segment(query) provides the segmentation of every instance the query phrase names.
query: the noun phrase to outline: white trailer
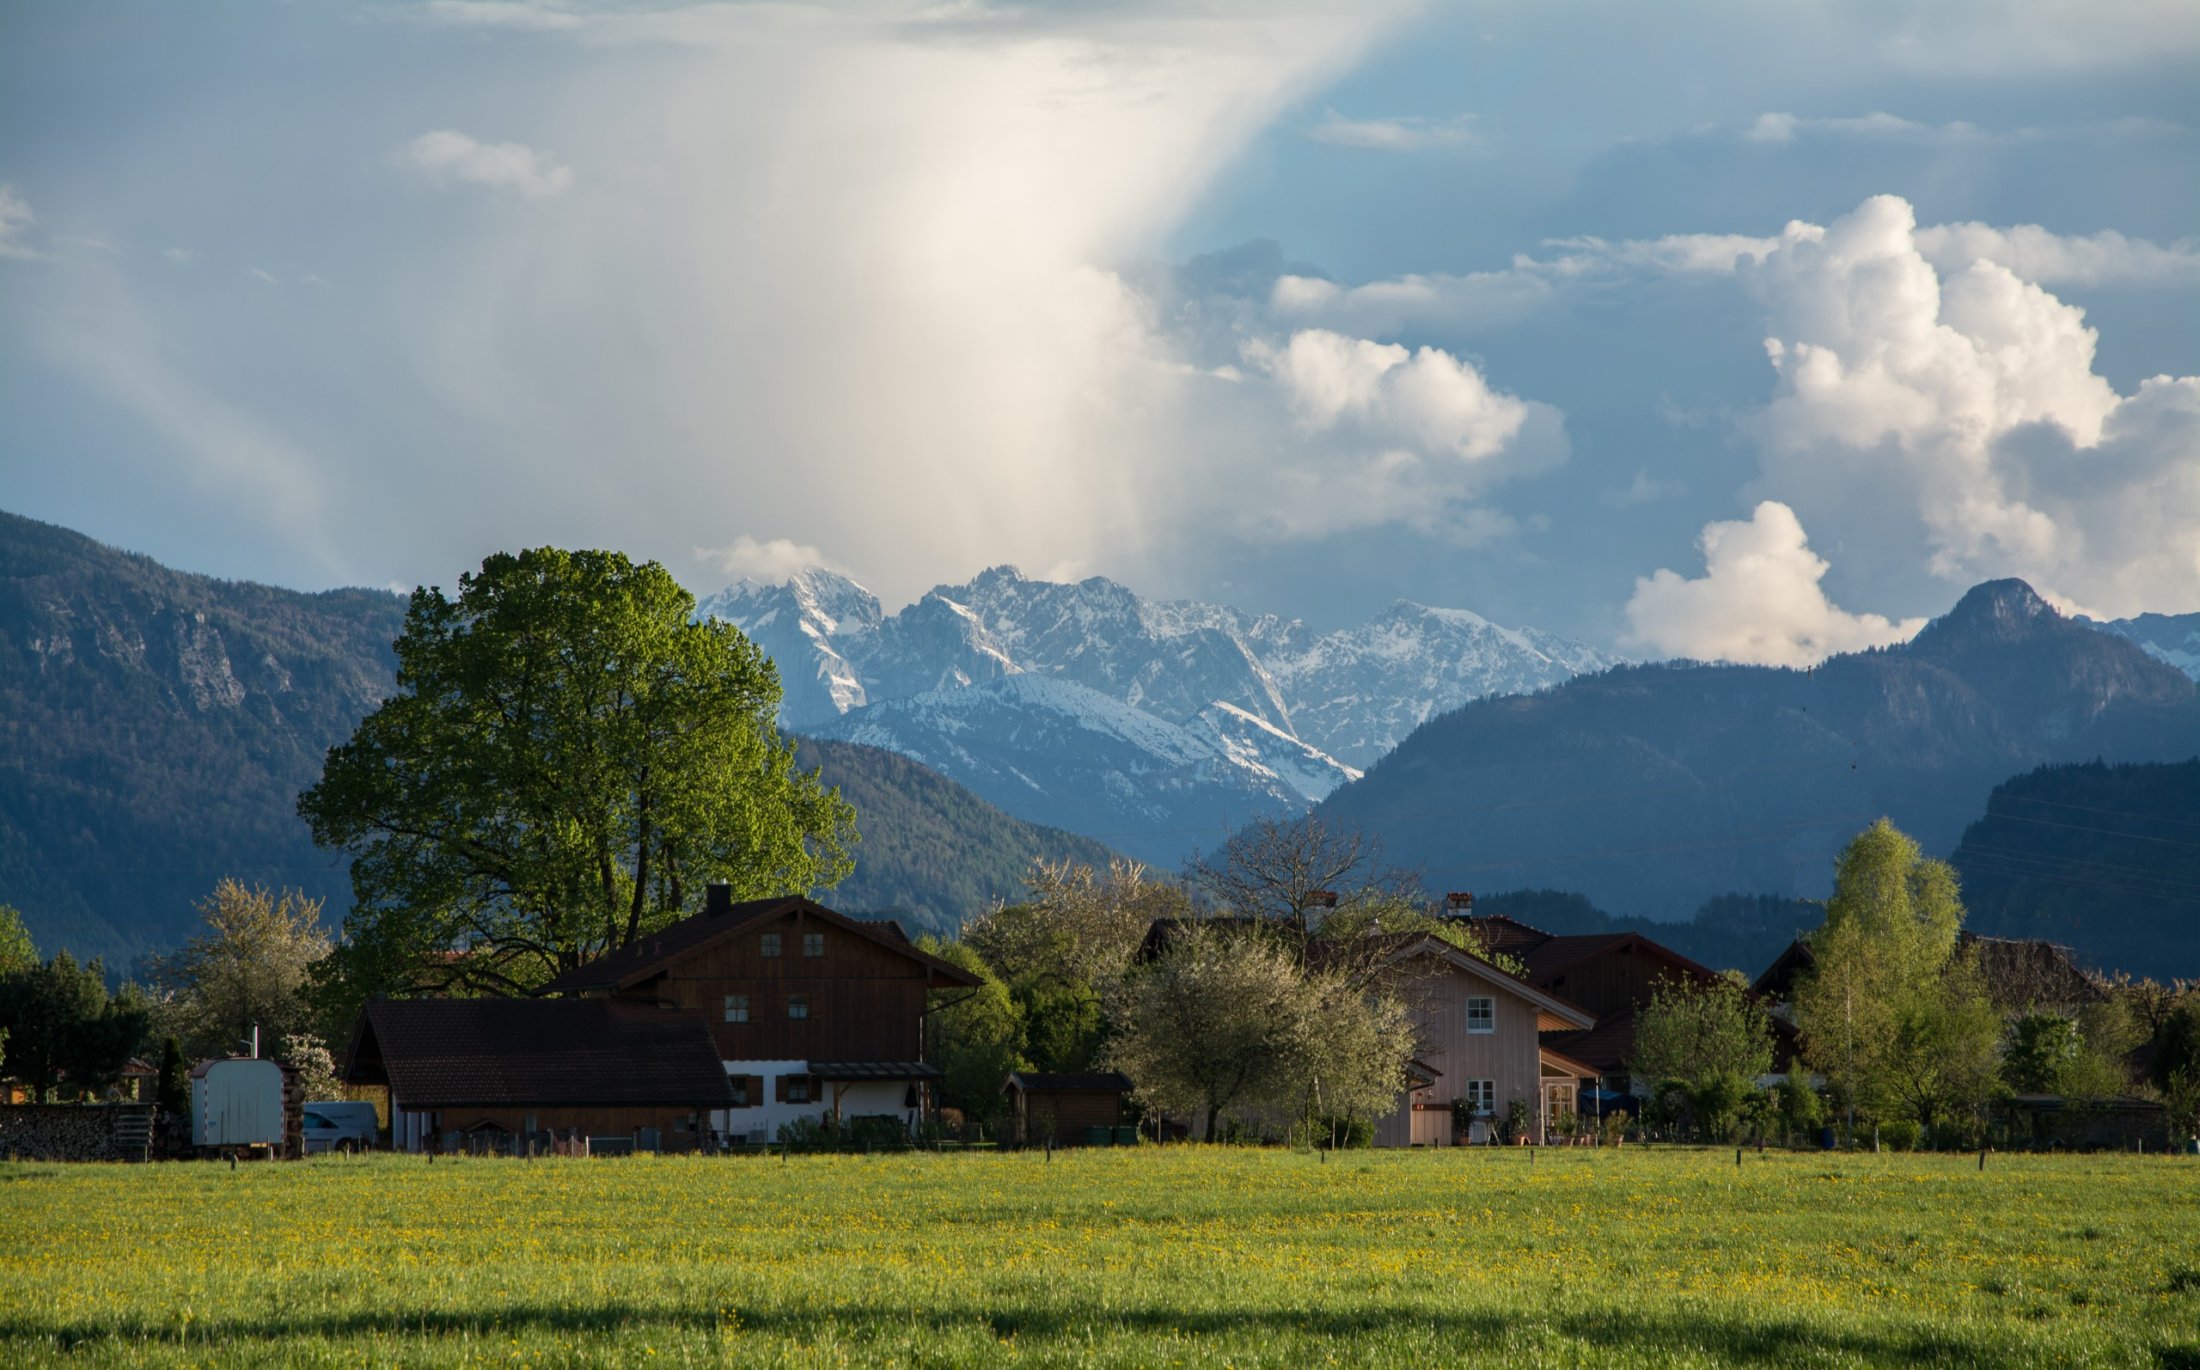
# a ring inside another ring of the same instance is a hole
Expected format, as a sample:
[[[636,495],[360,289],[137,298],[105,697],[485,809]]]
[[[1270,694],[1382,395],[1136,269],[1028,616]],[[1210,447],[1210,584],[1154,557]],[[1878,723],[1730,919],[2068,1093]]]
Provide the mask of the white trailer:
[[[234,1057],[203,1062],[192,1071],[192,1140],[195,1147],[226,1151],[263,1147],[278,1155],[285,1149],[287,1130],[285,1073],[279,1062],[263,1058]]]

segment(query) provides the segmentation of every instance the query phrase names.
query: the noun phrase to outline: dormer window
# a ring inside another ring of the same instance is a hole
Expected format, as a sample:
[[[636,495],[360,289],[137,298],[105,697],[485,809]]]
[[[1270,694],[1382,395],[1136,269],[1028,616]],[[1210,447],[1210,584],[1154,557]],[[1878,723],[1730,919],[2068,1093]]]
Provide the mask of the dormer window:
[[[777,933],[765,933],[760,936],[759,947],[760,953],[763,957],[774,958],[781,956],[781,935]]]
[[[1492,1034],[1496,1030],[1494,997],[1474,996],[1466,999],[1466,1027],[1469,1034]]]

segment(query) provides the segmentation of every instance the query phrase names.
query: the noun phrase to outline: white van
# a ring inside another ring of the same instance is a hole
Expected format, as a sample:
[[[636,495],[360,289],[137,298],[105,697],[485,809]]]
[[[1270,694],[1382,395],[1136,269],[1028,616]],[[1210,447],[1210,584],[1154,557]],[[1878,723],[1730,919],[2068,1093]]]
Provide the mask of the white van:
[[[375,1106],[370,1102],[346,1101],[309,1101],[303,1105],[303,1132],[304,1150],[308,1155],[326,1151],[352,1152],[371,1149],[375,1144],[379,1130]]]

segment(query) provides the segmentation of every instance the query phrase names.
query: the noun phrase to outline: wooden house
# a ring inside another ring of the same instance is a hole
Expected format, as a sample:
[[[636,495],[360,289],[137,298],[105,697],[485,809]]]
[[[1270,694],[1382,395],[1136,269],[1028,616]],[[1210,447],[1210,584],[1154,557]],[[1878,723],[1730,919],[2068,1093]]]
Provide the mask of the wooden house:
[[[1020,1071],[1010,1073],[1002,1086],[1010,1108],[1009,1140],[1027,1145],[1050,1141],[1057,1145],[1082,1145],[1097,1127],[1112,1130],[1123,1123],[1123,1098],[1134,1088],[1132,1080],[1118,1072],[1064,1073]]]
[[[1464,918],[1491,951],[1509,956],[1522,964],[1527,981],[1589,1011],[1597,1020],[1592,1028],[1554,1031],[1544,1038],[1544,1045],[1585,1066],[1619,1093],[1628,1093],[1627,1066],[1633,1054],[1637,1017],[1660,987],[1708,987],[1721,981],[1718,973],[1636,932],[1556,936],[1501,914]],[[1794,1051],[1793,1027],[1775,1018],[1775,1068],[1784,1070]]]
[[[366,1005],[345,1058],[346,1083],[387,1088],[392,1147],[403,1150],[435,1149],[450,1134],[510,1141],[541,1133],[631,1139],[652,1132],[670,1150],[699,1146],[710,1116],[728,1106],[732,1093],[708,1033],[696,1018],[604,999],[567,1001],[482,998],[378,1001]]]
[[[919,950],[895,923],[855,920],[802,897],[734,902],[726,886],[709,888],[704,910],[552,980],[538,994],[614,1002],[699,1023],[711,1043],[731,1094],[708,1113],[707,1128],[737,1141],[768,1142],[795,1120],[889,1116],[912,1128],[929,1106],[927,1089],[941,1072],[923,1059],[923,1028],[930,991],[978,984],[966,970]]]
[[[1595,1073],[1580,1061],[1545,1046],[1545,1034],[1587,1032],[1597,1019],[1581,1006],[1431,936],[1404,941],[1387,959],[1391,977],[1414,1014],[1419,1049],[1408,1067],[1408,1087],[1396,1110],[1376,1123],[1376,1143],[1381,1146],[1448,1145],[1456,1140],[1453,1099],[1467,1099],[1477,1117],[1467,1140],[1485,1140],[1493,1124],[1507,1117],[1515,1100],[1528,1104],[1530,1141],[1543,1141],[1559,1118],[1575,1112],[1578,1089]]]

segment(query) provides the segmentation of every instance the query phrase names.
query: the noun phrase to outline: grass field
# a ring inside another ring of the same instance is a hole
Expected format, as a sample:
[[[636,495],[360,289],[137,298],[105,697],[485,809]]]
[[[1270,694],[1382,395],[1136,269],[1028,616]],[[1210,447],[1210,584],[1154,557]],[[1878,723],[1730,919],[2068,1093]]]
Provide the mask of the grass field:
[[[2200,1365],[2200,1161],[2173,1157],[1993,1157],[1982,1175],[1973,1156],[1768,1154],[1671,1150],[1356,1152],[1323,1163],[1308,1153],[1173,1148],[1057,1154],[562,1161],[317,1160],[292,1165],[0,1166],[0,1362],[260,1363],[975,1363],[1520,1365],[1792,1363]]]

